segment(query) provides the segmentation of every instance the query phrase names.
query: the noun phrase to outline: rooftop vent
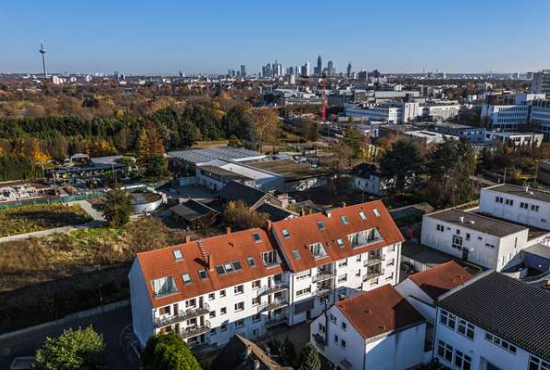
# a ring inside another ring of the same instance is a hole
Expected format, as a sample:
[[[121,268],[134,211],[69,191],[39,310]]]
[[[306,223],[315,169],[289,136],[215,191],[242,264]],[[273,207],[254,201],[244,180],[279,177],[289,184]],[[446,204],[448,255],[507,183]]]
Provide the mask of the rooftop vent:
[[[460,222],[463,223],[464,223],[464,216],[460,216],[459,219]]]

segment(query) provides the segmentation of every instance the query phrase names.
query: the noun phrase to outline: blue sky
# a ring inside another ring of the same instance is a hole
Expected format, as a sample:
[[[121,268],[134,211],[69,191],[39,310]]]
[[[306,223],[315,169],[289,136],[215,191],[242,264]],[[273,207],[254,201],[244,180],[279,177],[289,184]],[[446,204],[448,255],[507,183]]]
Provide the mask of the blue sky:
[[[354,70],[377,68],[384,72],[419,72],[439,69],[448,72],[507,72],[536,70],[550,67],[550,1],[546,0],[383,0],[331,1],[191,0],[0,0],[0,72],[37,72],[42,68],[38,51],[40,40],[46,41],[49,70],[53,72],[71,72],[82,73],[119,71],[126,74],[147,73],[175,73],[179,70],[189,73],[223,73],[244,63],[249,73],[257,73],[261,65],[278,59],[285,67],[301,64],[308,60],[313,64],[320,53],[324,61],[333,60],[338,70],[343,70],[348,61],[352,62]]]

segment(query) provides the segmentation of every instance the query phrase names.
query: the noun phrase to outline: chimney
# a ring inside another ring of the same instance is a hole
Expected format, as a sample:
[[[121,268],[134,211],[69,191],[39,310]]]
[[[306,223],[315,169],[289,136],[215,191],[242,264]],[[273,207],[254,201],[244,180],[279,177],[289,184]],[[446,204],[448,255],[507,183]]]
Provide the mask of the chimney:
[[[459,219],[461,223],[464,223],[464,216],[460,216]]]
[[[346,202],[342,202],[342,208],[345,208],[347,206]]]
[[[267,220],[267,222],[266,227],[268,231],[271,230],[272,226],[272,222],[271,220]]]
[[[185,244],[190,243],[191,241],[191,237],[190,235],[186,235],[185,238]]]
[[[301,214],[301,216],[305,216],[306,214],[305,208],[301,208],[300,216]]]
[[[525,192],[528,193],[529,191],[529,186],[525,186]]]
[[[328,209],[324,211],[325,215],[329,218],[331,217],[331,211],[332,210]]]
[[[231,227],[226,227],[226,234],[231,234]]]
[[[213,270],[214,266],[213,256],[212,254],[208,254],[207,257],[206,256],[208,270]]]

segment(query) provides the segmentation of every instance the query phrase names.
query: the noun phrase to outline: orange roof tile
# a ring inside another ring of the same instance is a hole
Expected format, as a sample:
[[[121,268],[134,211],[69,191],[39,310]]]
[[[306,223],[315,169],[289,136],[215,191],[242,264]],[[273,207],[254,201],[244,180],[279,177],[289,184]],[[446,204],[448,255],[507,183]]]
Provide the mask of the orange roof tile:
[[[411,304],[403,297],[399,293],[393,286],[388,284],[383,286],[350,298],[340,301],[336,305],[342,313],[351,323],[363,338],[367,339],[385,333],[424,322],[425,320],[421,314],[417,312]]]
[[[153,307],[158,307],[243,283],[282,272],[282,267],[278,265],[269,268],[265,267],[261,258],[261,253],[274,250],[272,243],[266,232],[260,228],[256,228],[213,237],[138,254],[137,258],[144,277]],[[178,292],[164,297],[155,298],[151,281],[159,278],[171,276],[175,279]],[[240,262],[241,270],[219,276],[214,267],[209,271],[206,255],[211,255],[213,266],[235,261]],[[198,271],[208,269],[208,279],[200,280]],[[184,284],[182,277],[184,273],[189,273],[193,283]],[[174,252],[178,248],[183,255],[183,260],[175,261]],[[256,267],[250,267],[247,261],[247,257],[253,257],[256,263]],[[252,237],[255,232],[259,234],[262,241],[257,244]]]
[[[467,271],[454,261],[450,261],[422,272],[419,272],[410,276],[409,279],[429,296],[433,299],[436,299],[443,294],[468,281],[473,276],[467,272]]]
[[[381,200],[369,202],[330,210],[330,217],[323,213],[318,213],[287,220],[279,221],[272,224],[273,231],[282,245],[282,251],[286,257],[292,270],[296,272],[308,269],[341,259],[384,247],[405,240]],[[353,248],[348,238],[349,234],[370,229],[375,227],[382,237],[381,241],[358,248]],[[309,250],[309,246],[317,242],[322,242],[328,255],[324,258],[316,259]],[[294,259],[293,250],[298,250],[301,259]],[[344,241],[344,247],[340,248],[337,243],[338,237]],[[287,230],[291,235],[287,238],[283,238],[282,230]],[[324,230],[319,230],[318,221],[324,222]],[[344,225],[340,216],[346,216],[348,223]],[[364,212],[366,220],[361,219],[359,212]],[[375,208],[379,212],[379,218],[374,213]]]

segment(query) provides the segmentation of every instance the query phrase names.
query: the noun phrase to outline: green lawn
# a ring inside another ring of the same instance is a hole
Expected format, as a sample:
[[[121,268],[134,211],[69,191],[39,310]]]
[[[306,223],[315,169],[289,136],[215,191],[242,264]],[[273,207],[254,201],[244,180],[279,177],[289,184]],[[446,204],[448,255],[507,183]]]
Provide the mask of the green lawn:
[[[71,205],[71,206],[56,204],[47,204],[45,205],[33,205],[10,208],[0,210],[0,237],[26,233],[66,226],[81,224],[88,222],[92,220],[86,212],[79,205]]]

